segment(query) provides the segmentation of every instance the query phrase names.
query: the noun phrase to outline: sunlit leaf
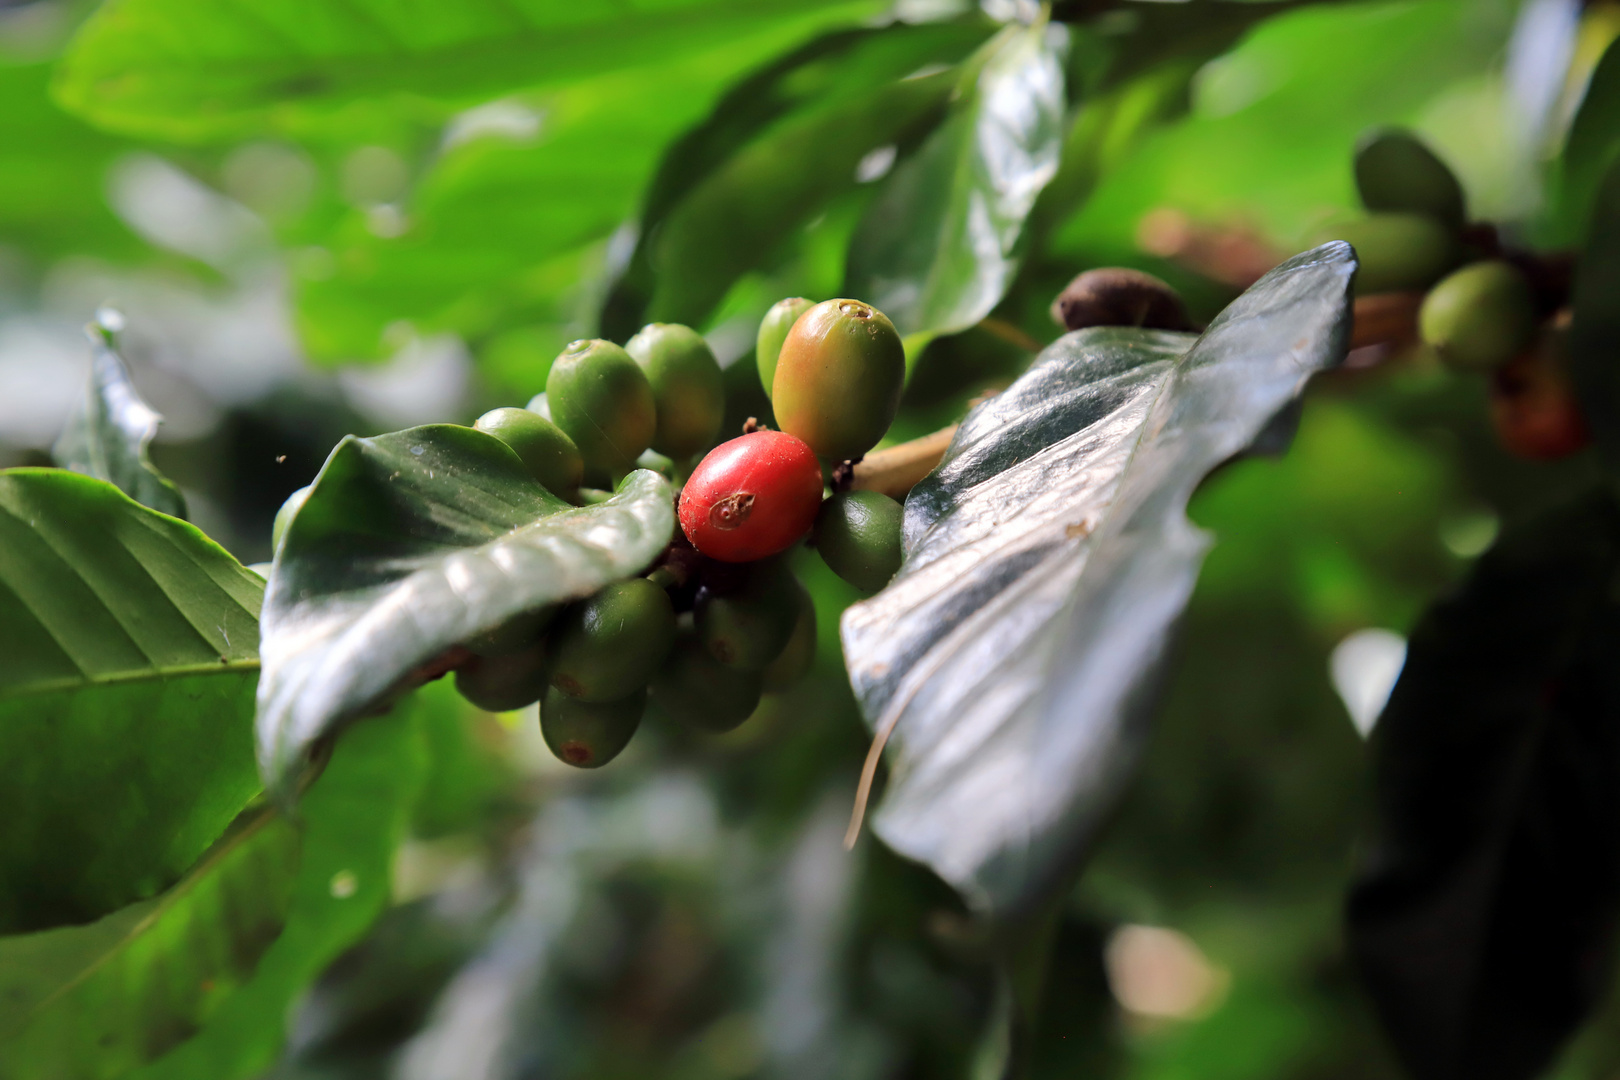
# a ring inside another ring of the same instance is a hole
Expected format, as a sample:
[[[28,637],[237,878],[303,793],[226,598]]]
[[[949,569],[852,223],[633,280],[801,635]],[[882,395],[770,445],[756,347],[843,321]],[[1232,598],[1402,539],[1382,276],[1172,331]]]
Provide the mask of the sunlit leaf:
[[[145,506],[182,519],[187,516],[185,502],[178,488],[154,467],[148,455],[148,447],[163,419],[145,403],[133,386],[124,363],[100,328],[90,330],[92,361],[89,384],[80,406],[69,418],[52,451],[58,465],[109,482]]]
[[[905,562],[889,588],[846,612],[841,629],[852,685],[875,729],[893,733],[893,770],[873,827],[890,847],[933,868],[980,909],[1000,916],[1024,911],[1067,880],[1129,776],[1151,713],[1157,672],[1209,541],[1183,515],[1187,499],[1208,471],[1250,446],[1314,373],[1342,358],[1348,327],[1348,286],[1356,263],[1347,245],[1333,243],[1284,263],[1226,309],[1202,336],[1103,327],[1062,337],[1007,391],[970,412],[936,472],[914,489],[906,505]]]
[[[298,280],[296,307],[301,337],[317,360],[381,359],[392,351],[387,331],[405,321],[421,332],[449,330],[477,340],[514,325],[540,323],[556,326],[557,345],[592,332],[597,298],[592,281],[603,273],[603,245],[633,215],[667,142],[699,119],[729,82],[823,26],[825,11],[814,8],[721,49],[671,50],[655,64],[583,78],[546,93],[529,93],[500,105],[535,126],[530,133],[470,130],[443,147],[402,206],[402,232],[380,236],[363,211],[352,211],[323,241],[333,258]],[[518,399],[519,404],[544,384],[543,367]]]
[[[43,266],[47,260],[71,253],[127,258],[149,250],[114,214],[105,195],[108,167],[129,145],[96,131],[50,102],[47,92],[51,68],[49,63],[0,64],[0,238]]]
[[[1411,635],[1405,667],[1373,735],[1378,827],[1349,908],[1351,946],[1396,1047],[1415,1077],[1521,1080],[1542,1074],[1562,1043],[1606,990],[1620,896],[1620,870],[1609,855],[1620,843],[1620,614],[1614,587],[1620,567],[1620,509],[1609,494],[1595,494],[1508,532],[1479,560],[1460,592],[1429,610]]]
[[[0,939],[0,1076],[9,1080],[50,1075],[63,1080],[122,1076],[193,1035],[222,1001],[250,977],[261,956],[282,930],[296,876],[298,833],[271,810],[248,815],[184,878],[160,898],[127,907],[93,924]]]
[[[318,110],[366,96],[403,92],[470,101],[518,88],[559,84],[685,54],[699,53],[813,12],[829,23],[854,21],[879,13],[884,5],[873,0],[683,0],[661,3],[578,0],[568,4],[474,0],[452,5],[414,6],[340,3],[324,0],[293,6],[266,0],[118,0],[98,10],[82,28],[59,67],[55,90],[61,102],[108,129],[161,138],[194,139],[236,135],[286,122],[287,114]]]
[[[848,293],[871,302],[888,314],[903,335],[952,332],[973,325],[999,302],[1016,269],[1018,240],[1036,197],[1057,171],[1064,133],[1064,80],[1061,65],[1061,31],[1039,24],[1032,27],[1010,26],[985,46],[967,67],[979,69],[945,120],[916,153],[896,168],[858,226],[848,257]]]
[[[260,770],[269,785],[290,796],[311,746],[410,683],[412,673],[450,649],[524,612],[584,596],[644,569],[667,544],[675,528],[672,490],[663,478],[644,470],[631,474],[614,497],[598,505],[574,509],[545,491],[504,443],[477,430],[433,424],[368,439],[346,438],[332,453],[279,548],[266,595],[257,730]]]
[[[92,920],[170,885],[215,840],[257,789],[250,733],[262,581],[190,525],[140,506],[108,483],[62,470],[21,469],[0,473],[0,821],[0,932]]]

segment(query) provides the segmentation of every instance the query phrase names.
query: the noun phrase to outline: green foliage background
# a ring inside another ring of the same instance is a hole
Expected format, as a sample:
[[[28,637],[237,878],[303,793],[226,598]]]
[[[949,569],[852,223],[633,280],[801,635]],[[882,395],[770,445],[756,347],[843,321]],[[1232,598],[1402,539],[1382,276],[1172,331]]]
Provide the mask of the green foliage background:
[[[0,334],[100,288],[132,318],[136,381],[161,408],[259,354],[198,318],[142,346],[142,297],[178,296],[215,313],[260,287],[303,365],[245,390],[217,392],[209,422],[160,436],[152,455],[185,489],[198,524],[245,564],[267,558],[270,516],[342,437],[394,427],[346,387],[445,334],[466,346],[471,383],[436,420],[465,424],[485,408],[526,402],[567,340],[677,318],[708,333],[728,368],[729,425],[768,408],[752,381],[752,328],[778,297],[841,295],[881,217],[921,248],[960,254],[962,206],[985,186],[966,128],[986,109],[959,66],[1000,32],[1059,62],[1067,98],[1046,128],[1053,159],[991,310],[943,302],[909,329],[913,374],[894,440],[951,423],[983,390],[1006,385],[1057,331],[1045,307],[1070,276],[1093,265],[1137,265],[1172,280],[1206,319],[1236,291],[1141,249],[1141,219],[1166,208],[1290,253],[1321,223],[1354,212],[1350,148],[1370,125],[1406,123],[1427,137],[1465,181],[1474,213],[1549,244],[1580,237],[1556,152],[1587,75],[1620,26],[1620,5],[1585,5],[1567,64],[1515,85],[1507,57],[1530,21],[1511,0],[1365,0],[1325,3],[1056,4],[1052,26],[1002,26],[969,5],[837,0],[407,4],[196,0],[41,1],[0,7]],[[837,616],[857,595],[804,551],[796,567],[817,602],[820,648],[813,680],[719,739],[652,725],[602,774],[571,774],[545,756],[532,712],[489,717],[435,684],[346,736],[303,805],[300,843],[278,847],[286,822],[252,801],[239,671],[202,676],[239,752],[211,783],[204,828],[54,921],[1,910],[0,1012],[44,1019],[0,1028],[0,1077],[495,1077],[975,1077],[999,999],[986,951],[948,888],[867,838],[847,857],[838,844],[867,740],[838,652]],[[1317,380],[1289,455],[1231,464],[1199,491],[1192,517],[1215,535],[1142,774],[1061,916],[1035,1042],[1034,1074],[1158,1080],[1397,1076],[1396,1066],[1345,954],[1341,909],[1366,811],[1367,754],[1328,678],[1331,649],[1356,629],[1407,630],[1495,533],[1592,479],[1593,461],[1529,465],[1496,447],[1481,388],[1419,353]],[[1104,975],[1104,942],[1125,923],[1186,932],[1227,980],[1203,1013],[1150,1021],[1121,1010]],[[41,712],[106,733],[179,684],[35,688],[0,662],[0,740],[9,770]],[[130,169],[156,161],[210,196],[208,221],[233,222],[229,243],[194,243],[129,208]],[[1598,1016],[1554,1070],[1568,1079],[1610,1076],[1620,1059],[1620,1003]],[[81,799],[110,813],[131,800],[162,821],[134,775],[87,769]],[[6,465],[43,465],[40,446],[0,426]],[[158,354],[178,337],[204,360],[166,369]],[[8,345],[0,371],[30,379],[37,370]],[[1611,149],[1600,135],[1586,138],[1586,177]],[[1554,102],[1543,115],[1515,113],[1526,92]],[[3,489],[0,525],[21,528]]]

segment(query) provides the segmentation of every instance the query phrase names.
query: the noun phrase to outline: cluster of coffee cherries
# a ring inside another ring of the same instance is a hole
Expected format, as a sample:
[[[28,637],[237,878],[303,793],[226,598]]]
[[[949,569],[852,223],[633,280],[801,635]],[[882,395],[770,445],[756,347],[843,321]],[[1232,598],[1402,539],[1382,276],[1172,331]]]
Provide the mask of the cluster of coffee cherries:
[[[1468,221],[1463,189],[1452,172],[1426,145],[1408,131],[1384,129],[1363,138],[1354,157],[1355,182],[1367,215],[1324,231],[1317,240],[1345,239],[1355,247],[1360,265],[1356,285],[1357,294],[1426,291],[1418,317],[1419,335],[1452,370],[1490,375],[1492,419],[1500,441],[1510,452],[1532,459],[1558,458],[1582,449],[1589,437],[1570,384],[1565,357],[1568,317],[1569,265],[1562,259],[1504,248],[1493,224]]]
[[[523,408],[495,408],[473,426],[505,442],[547,490],[573,504],[601,501],[632,469],[650,467],[682,482],[677,504],[681,533],[643,576],[617,582],[565,608],[526,614],[467,646],[472,658],[455,669],[455,685],[467,700],[490,711],[508,711],[538,701],[542,734],[555,755],[572,766],[597,767],[617,756],[636,731],[649,698],[665,713],[706,732],[731,731],[754,713],[763,693],[785,690],[808,672],[816,652],[816,620],[810,596],[788,566],[789,551],[808,536],[832,570],[866,592],[881,588],[899,567],[901,506],[883,493],[845,489],[855,463],[884,436],[897,410],[905,369],[902,342],[889,319],[867,304],[845,298],[816,303],[796,297],[774,305],[760,327],[756,358],[780,431],[749,423],[743,434],[715,445],[726,408],[721,370],[705,339],[687,326],[654,323],[643,328],[623,347],[605,340],[574,341],[553,363],[543,393]]]

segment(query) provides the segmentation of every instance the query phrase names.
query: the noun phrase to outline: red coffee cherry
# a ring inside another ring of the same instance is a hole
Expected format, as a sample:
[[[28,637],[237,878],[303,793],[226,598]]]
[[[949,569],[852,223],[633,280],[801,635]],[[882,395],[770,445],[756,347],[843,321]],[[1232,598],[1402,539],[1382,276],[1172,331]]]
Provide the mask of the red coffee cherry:
[[[806,442],[782,432],[762,430],[725,442],[710,452],[689,477],[680,496],[679,517],[684,533],[698,551],[716,560],[747,563],[784,551],[809,530],[816,517],[822,497],[822,475],[816,457]]]

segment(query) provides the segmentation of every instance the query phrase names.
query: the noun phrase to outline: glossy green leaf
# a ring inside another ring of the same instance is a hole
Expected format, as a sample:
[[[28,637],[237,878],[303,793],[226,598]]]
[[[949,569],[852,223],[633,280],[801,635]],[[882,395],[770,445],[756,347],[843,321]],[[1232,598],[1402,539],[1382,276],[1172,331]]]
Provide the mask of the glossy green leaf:
[[[257,790],[250,729],[257,664],[257,616],[264,583],[192,526],[141,506],[107,483],[60,469],[19,469],[0,473],[0,821],[0,931],[18,931],[92,920],[170,885],[215,840]]]
[[[728,82],[824,26],[826,11],[812,9],[721,49],[671,50],[660,63],[579,80],[551,93],[529,94],[507,106],[530,110],[538,129],[528,137],[491,132],[463,137],[444,147],[404,203],[404,232],[379,237],[363,212],[353,211],[323,242],[334,258],[297,282],[297,321],[305,345],[318,360],[380,359],[392,351],[387,331],[404,320],[423,332],[450,330],[476,340],[516,325],[541,324],[554,333],[553,356],[567,341],[591,332],[596,298],[588,283],[602,272],[602,245],[631,217],[666,144],[688,125],[698,122]],[[544,385],[543,365],[518,397],[519,404]]]
[[[603,331],[619,340],[652,319],[698,323],[742,271],[766,265],[793,231],[814,218],[839,194],[857,185],[857,167],[866,153],[913,140],[930,126],[954,81],[942,68],[959,62],[993,30],[987,20],[839,31],[818,39],[731,87],[705,120],[668,147],[643,202],[636,251],[605,304]]]
[[[413,673],[448,650],[524,611],[582,597],[645,568],[667,544],[675,529],[672,491],[664,479],[644,469],[631,474],[614,497],[598,505],[573,509],[544,490],[503,442],[471,428],[434,424],[368,439],[348,437],[333,451],[278,551],[266,597],[257,732],[260,770],[269,785],[290,797],[313,745],[411,682]]]
[[[335,750],[323,773],[301,802],[297,816],[302,850],[285,925],[246,983],[224,1000],[196,1036],[130,1076],[136,1080],[250,1080],[264,1075],[285,1045],[290,1006],[338,956],[360,939],[390,905],[392,865],[428,766],[427,754],[413,697],[390,715],[357,725]]]
[[[123,1076],[193,1035],[231,993],[250,977],[261,956],[281,932],[291,900],[299,849],[298,832],[270,810],[247,815],[186,877],[159,898],[129,906],[93,924],[0,939],[0,1077],[9,1080],[48,1076],[62,1080],[92,1080]]]
[[[1583,413],[1603,461],[1612,474],[1620,474],[1620,366],[1614,362],[1620,354],[1620,160],[1615,161],[1594,194],[1589,228],[1574,274],[1571,321],[1568,342],[1570,371]]]
[[[938,130],[887,179],[857,229],[848,254],[847,291],[883,309],[904,336],[952,332],[971,326],[994,308],[1013,278],[1023,224],[1041,190],[1056,174],[1064,136],[1064,80],[1061,63],[1062,31],[1042,23],[1032,27],[1010,26],[985,46],[967,66],[978,71]]]
[[[838,21],[855,21],[881,12],[883,4],[869,0],[685,0],[658,3],[582,0],[562,5],[531,0],[514,3],[479,0],[423,7],[371,2],[352,3],[318,0],[292,6],[270,0],[118,0],[101,8],[81,29],[60,66],[55,92],[63,103],[108,129],[158,138],[193,139],[237,135],[275,125],[290,113],[314,111],[363,97],[402,92],[459,100],[484,98],[515,88],[556,84],[716,47],[812,11]]]
[[[178,488],[154,467],[148,455],[148,447],[163,419],[141,398],[132,383],[127,369],[104,330],[91,326],[92,365],[85,397],[67,422],[53,449],[54,460],[62,467],[112,483],[136,501],[155,510],[182,519],[187,516],[185,502]]]
[[[1596,493],[1509,531],[1478,561],[1461,589],[1425,614],[1410,638],[1405,667],[1373,734],[1377,827],[1349,906],[1351,948],[1398,1052],[1418,1080],[1523,1080],[1543,1074],[1561,1045],[1606,990],[1620,898],[1620,867],[1610,855],[1620,844],[1620,599],[1620,508],[1609,493]]]
[[[892,771],[873,828],[891,848],[932,868],[980,910],[999,916],[1026,914],[1069,880],[1129,777],[1146,730],[1159,668],[1209,541],[1184,518],[1186,502],[1205,474],[1254,443],[1314,373],[1343,358],[1349,323],[1348,287],[1356,264],[1347,244],[1329,244],[1284,263],[1227,308],[1202,336],[1103,327],[1060,337],[1010,389],[970,411],[937,470],[913,490],[906,505],[903,569],[882,593],[847,610],[840,627],[852,685],[872,726],[892,736]]]

